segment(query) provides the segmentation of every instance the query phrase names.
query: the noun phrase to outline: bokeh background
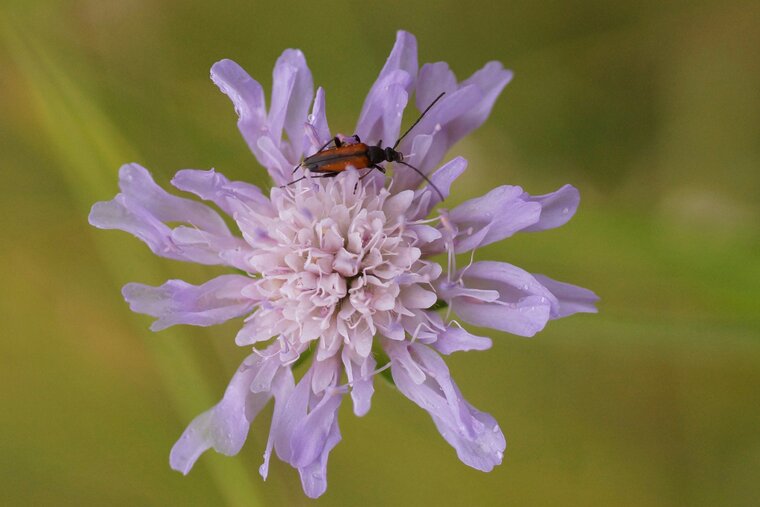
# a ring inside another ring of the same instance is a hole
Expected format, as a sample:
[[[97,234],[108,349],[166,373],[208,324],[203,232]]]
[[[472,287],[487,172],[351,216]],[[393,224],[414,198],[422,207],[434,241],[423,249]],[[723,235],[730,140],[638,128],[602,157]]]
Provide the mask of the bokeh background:
[[[615,1],[585,0],[480,2],[476,1],[296,2],[139,0],[1,1],[0,6],[0,329],[0,505],[279,505],[750,506],[760,494],[760,2],[735,0]],[[340,417],[343,440],[330,456],[328,492],[316,503],[303,498],[295,471],[275,460],[266,483],[257,474],[272,409],[261,415],[239,457],[205,454],[187,478],[168,469],[168,450],[192,417],[215,403],[245,352],[231,341],[239,322],[208,329],[177,327],[154,335],[147,330],[150,318],[130,313],[118,290],[127,281],[159,284],[171,276],[199,283],[218,270],[159,259],[126,233],[97,231],[85,222],[90,205],[117,193],[117,167],[130,160],[142,163],[164,184],[178,168],[216,168],[232,178],[269,185],[238,133],[231,104],[207,78],[211,63],[225,57],[235,59],[269,90],[272,66],[283,48],[303,48],[318,85],[326,87],[330,127],[350,135],[365,94],[383,64],[399,27],[418,37],[421,63],[445,59],[462,79],[493,58],[516,71],[487,124],[452,149],[471,160],[467,174],[457,182],[450,205],[509,182],[541,195],[569,181],[581,189],[582,205],[574,220],[559,230],[516,237],[477,252],[480,259],[498,259],[594,289],[601,296],[600,313],[556,321],[533,340],[497,334],[493,350],[456,355],[448,363],[469,401],[498,418],[509,441],[503,465],[488,475],[464,467],[424,413],[380,381],[370,414],[358,420],[345,403]]]

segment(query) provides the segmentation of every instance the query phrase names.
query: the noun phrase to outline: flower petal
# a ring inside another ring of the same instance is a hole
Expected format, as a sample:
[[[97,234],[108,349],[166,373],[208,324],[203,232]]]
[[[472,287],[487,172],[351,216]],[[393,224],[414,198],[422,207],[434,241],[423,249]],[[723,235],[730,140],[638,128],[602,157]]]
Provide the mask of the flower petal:
[[[263,136],[258,139],[256,144],[258,152],[257,159],[263,166],[267,168],[276,185],[284,185],[290,182],[292,170],[296,163],[291,163],[283,153],[281,148],[274,140],[267,136]]]
[[[178,189],[193,193],[203,199],[214,203],[230,216],[242,210],[250,211],[271,217],[274,213],[270,202],[258,187],[249,183],[236,181],[231,181],[221,174],[212,169],[207,171],[186,169],[178,171],[172,180],[172,184]]]
[[[392,145],[396,140],[399,134],[402,115],[408,100],[408,93],[406,89],[413,79],[404,71],[397,70],[385,77],[381,83],[382,93],[375,95],[370,94],[365,101],[365,107],[360,118],[355,131],[365,143],[375,144],[382,140],[387,145]]]
[[[371,399],[374,392],[373,375],[376,365],[375,359],[370,355],[363,359],[363,363],[359,364],[353,361],[348,348],[344,348],[342,354],[342,358],[348,381],[352,385],[351,392],[351,397],[353,402],[354,414],[359,417],[363,416],[369,411],[371,404]]]
[[[398,369],[400,375],[406,380],[414,384],[419,385],[423,384],[426,379],[426,374],[420,366],[410,354],[408,342],[400,342],[387,340],[383,342],[383,347],[391,360],[393,377],[396,378],[396,372]]]
[[[511,81],[513,74],[511,70],[506,70],[500,62],[492,61],[476,72],[472,76],[461,83],[462,87],[473,85],[480,90],[480,99],[478,104],[464,115],[458,118],[454,125],[446,126],[455,133],[451,136],[457,140],[482,125],[488,117],[496,100],[506,85]]]
[[[525,232],[541,231],[562,226],[570,220],[577,210],[580,200],[579,190],[571,185],[567,184],[556,191],[548,194],[537,196],[532,196],[526,193],[523,194],[522,199],[531,202],[538,202],[541,206],[541,214],[538,222],[524,229]]]
[[[525,228],[536,223],[539,219],[541,211],[541,204],[534,202],[527,202],[522,199],[523,191],[520,187],[503,185],[494,189],[483,196],[465,202],[450,211],[449,218],[459,231],[454,241],[456,253],[460,253],[504,239]],[[481,238],[477,237],[477,233],[487,227],[487,233]]]
[[[413,88],[413,80],[417,73],[417,46],[415,37],[407,32],[398,30],[395,44],[384,66],[370,90],[364,103],[355,132],[360,135],[363,141],[385,139],[386,144],[395,142],[395,138],[382,138],[383,129],[378,130],[381,137],[371,137],[370,134],[379,135],[371,128],[386,110],[384,106],[388,101],[386,97],[392,85],[397,85],[404,89],[394,91],[398,96],[403,90],[407,95]]]
[[[307,122],[312,126],[316,134],[316,144],[312,144],[310,153],[314,153],[325,143],[331,138],[331,135],[326,116],[325,93],[323,87],[318,87],[311,114]],[[308,155],[308,151],[305,155]]]
[[[247,272],[253,271],[247,259],[254,253],[247,243],[238,237],[214,235],[202,230],[183,226],[179,226],[171,231],[171,241],[182,251],[185,258],[204,264],[216,264],[223,263]]]
[[[464,329],[453,324],[452,326],[447,327],[445,331],[437,335],[437,340],[431,345],[439,352],[447,355],[454,352],[463,351],[477,350],[481,351],[490,349],[492,345],[492,341],[490,338],[473,335]]]
[[[159,318],[150,326],[154,332],[178,324],[187,324],[199,326],[211,326],[248,313],[252,308],[254,301],[241,295],[241,291],[253,282],[250,278],[239,275],[222,275],[198,286],[192,285],[180,280],[170,280],[159,287],[155,287],[131,282],[123,287],[122,292],[132,311],[153,316]]]
[[[276,429],[280,427],[283,411],[290,395],[293,391],[295,386],[293,375],[290,368],[280,368],[272,383],[272,393],[275,399],[275,404],[272,417],[270,430],[263,458],[263,462],[259,469],[259,473],[265,481],[268,475],[269,462],[274,444],[274,438],[276,433]]]
[[[226,264],[245,269],[241,264],[246,245],[238,238],[232,236],[222,218],[212,209],[201,203],[168,194],[155,183],[146,169],[136,164],[127,164],[120,169],[120,186],[123,191],[110,201],[93,204],[88,221],[97,228],[123,230],[136,236],[147,244],[154,253],[163,257],[206,264]],[[182,222],[190,224],[195,232],[191,232],[189,227],[182,226],[172,229],[164,222]]]
[[[452,138],[452,131],[446,126],[455,122],[458,117],[466,114],[468,110],[476,106],[480,97],[477,88],[473,86],[468,86],[454,91],[445,95],[431,108],[410,133],[400,144],[399,149],[402,153],[413,153],[414,164],[422,173],[427,174],[440,163],[446,153],[456,140]],[[417,173],[408,175],[403,184],[404,188],[415,188],[423,181]],[[430,136],[432,140],[425,151],[414,146],[416,137],[425,135]],[[425,105],[426,109],[430,104]]]
[[[330,451],[341,441],[341,435],[338,426],[338,417],[334,418],[320,455],[311,463],[298,469],[300,476],[304,492],[311,498],[317,498],[326,492],[327,484],[326,475],[327,461]]]
[[[458,83],[456,77],[446,62],[436,62],[434,63],[426,63],[420,69],[417,79],[415,103],[418,110],[422,111],[438,97],[441,92],[452,93],[458,89]]]
[[[398,30],[396,36],[396,40],[389,56],[379,76],[378,81],[384,76],[398,69],[401,69],[411,76],[416,76],[418,71],[417,48],[417,42],[415,37],[410,33],[402,30]],[[411,91],[411,87],[406,91]]]
[[[312,378],[312,393],[320,393],[324,391],[330,386],[336,385],[340,377],[339,360],[337,354],[321,361],[315,361],[311,364],[314,371]]]
[[[273,172],[263,161],[257,140],[268,132],[267,117],[264,93],[261,85],[235,62],[226,59],[215,63],[211,69],[211,78],[221,91],[228,96],[233,103],[236,112],[239,118],[237,125],[243,137],[259,162],[270,171],[270,176],[279,184],[284,183],[280,181],[281,174]]]
[[[306,373],[291,391],[286,400],[281,413],[277,426],[272,425],[272,431],[274,443],[274,447],[278,457],[284,461],[290,463],[293,453],[291,445],[291,437],[295,430],[303,419],[307,416],[307,412],[311,395],[311,387],[312,369],[309,369]]]
[[[293,466],[299,468],[308,466],[319,458],[326,444],[333,423],[337,418],[337,412],[342,399],[342,393],[336,390],[325,392],[314,408],[299,423],[294,429],[290,443],[292,451],[290,462]]]
[[[153,252],[164,257],[182,260],[187,260],[171,240],[171,229],[148,212],[122,194],[118,194],[112,201],[97,202],[93,205],[88,218],[90,224],[101,229],[115,229],[124,231],[134,235],[148,245]]]
[[[133,163],[122,166],[119,171],[119,185],[124,195],[163,222],[184,222],[216,234],[229,234],[229,231],[223,219],[212,209],[201,203],[171,195],[156,184],[147,170],[138,164]]]
[[[457,386],[450,377],[449,371],[445,364],[437,354],[426,346],[418,343],[410,345],[394,342],[386,349],[391,359],[391,370],[395,384],[404,395],[429,413],[442,436],[454,447],[460,460],[469,466],[486,472],[501,463],[506,442],[500,429],[492,417],[473,408],[463,397]],[[395,358],[400,348],[408,348],[420,368],[425,372],[426,380],[422,383],[416,383],[408,374],[408,370],[396,363]]]
[[[558,305],[556,298],[529,273],[507,263],[484,261],[473,264],[462,273],[462,280],[466,288],[489,291],[497,291],[499,296],[497,301],[480,300],[469,293],[451,298],[451,309],[465,321],[476,326],[488,327],[522,336],[532,336],[545,326],[550,317],[552,309]]]
[[[387,60],[376,81],[371,88],[365,101],[355,131],[363,141],[375,143],[383,139],[386,145],[391,145],[395,142],[400,130],[401,115],[407,103],[409,93],[413,90],[415,77],[417,73],[417,45],[414,36],[404,31],[398,31],[395,44]]]
[[[271,434],[278,457],[298,468],[301,474],[304,491],[311,497],[319,496],[324,492],[326,485],[326,465],[329,452],[341,440],[337,425],[337,413],[344,389],[329,388],[316,396],[311,389],[314,372],[313,366],[289,393],[287,400],[280,410],[276,404]],[[272,442],[267,444],[263,474],[265,473]],[[337,374],[333,377],[337,383]]]
[[[455,448],[458,456],[461,461],[471,467],[486,472],[490,472],[494,466],[501,464],[506,446],[506,440],[496,420],[490,415],[476,409],[462,398],[463,409],[469,413],[473,420],[473,425],[478,428],[476,438],[467,438],[453,427],[447,419],[439,417],[432,417],[438,430],[447,442]],[[455,385],[455,389],[458,394],[459,388]]]
[[[558,305],[552,310],[552,319],[560,318],[577,313],[597,313],[597,309],[594,304],[600,299],[593,291],[574,285],[557,281],[540,274],[534,274],[535,279],[550,291],[558,299]]]
[[[437,297],[436,293],[422,288],[418,283],[403,287],[399,296],[400,302],[408,309],[426,309],[431,307],[437,301]]]
[[[456,179],[464,172],[468,165],[468,161],[462,157],[457,157],[442,166],[429,177],[431,183],[424,187],[415,191],[413,201],[417,206],[414,212],[409,214],[412,219],[420,219],[426,217],[435,206],[441,202],[440,195],[432,188],[434,187],[443,194],[444,199],[449,196],[451,186]],[[395,191],[400,191],[400,188],[395,188]]]
[[[386,199],[383,205],[382,209],[385,215],[387,222],[394,224],[406,217],[407,212],[415,197],[413,191],[402,191]]]
[[[221,401],[211,409],[199,415],[193,420],[173,447],[170,454],[170,464],[173,469],[187,474],[201,454],[212,447],[218,452],[230,456],[238,453],[246,440],[251,422],[272,396],[269,392],[255,393],[250,392],[250,384],[261,367],[272,360],[253,354],[246,359],[232,378]]]
[[[456,87],[454,76],[445,64],[438,63],[425,65],[420,72],[417,96],[417,108],[423,112],[442,91],[447,93],[415,128],[413,134],[401,143],[400,149],[401,153],[409,153],[417,135],[433,135],[433,142],[425,154],[417,154],[415,165],[426,174],[439,163],[451,147],[464,136],[481,125],[487,119],[496,100],[503,89],[512,77],[511,71],[505,70],[499,62],[490,62]],[[409,180],[403,182],[402,189],[415,188],[422,180],[418,177],[409,176]]]
[[[306,63],[303,53],[299,50],[287,48],[277,60],[273,73],[273,87],[271,103],[268,119],[269,129],[269,135],[276,146],[280,147],[281,151],[291,165],[297,164],[303,154],[304,146],[303,126],[307,119],[308,110],[314,95],[312,75]],[[281,143],[283,129],[287,134],[290,143]]]
[[[274,323],[274,319],[281,320],[281,317],[277,317],[273,312],[266,312],[259,310],[248,318],[235,337],[235,343],[239,346],[246,346],[261,342],[267,341],[277,334]]]

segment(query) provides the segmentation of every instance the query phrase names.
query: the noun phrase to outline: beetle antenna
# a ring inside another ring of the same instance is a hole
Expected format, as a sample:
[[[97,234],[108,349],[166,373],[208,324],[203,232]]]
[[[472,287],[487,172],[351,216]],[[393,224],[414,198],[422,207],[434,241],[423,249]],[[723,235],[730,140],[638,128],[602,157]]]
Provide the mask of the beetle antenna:
[[[436,187],[428,177],[415,167],[403,161],[398,160],[398,162],[411,168],[415,171],[437,192],[440,197],[442,202],[445,199],[443,195],[440,190]]]
[[[444,96],[446,92],[442,92],[441,94],[437,96],[433,102],[423,111],[419,117],[406,131],[401,137],[400,136],[394,145],[394,151],[401,141],[422,119],[431,108]]]
[[[284,185],[280,185],[279,188],[285,188],[290,186],[303,180],[307,178],[307,176],[305,175],[292,181]],[[297,166],[296,169],[298,168]]]

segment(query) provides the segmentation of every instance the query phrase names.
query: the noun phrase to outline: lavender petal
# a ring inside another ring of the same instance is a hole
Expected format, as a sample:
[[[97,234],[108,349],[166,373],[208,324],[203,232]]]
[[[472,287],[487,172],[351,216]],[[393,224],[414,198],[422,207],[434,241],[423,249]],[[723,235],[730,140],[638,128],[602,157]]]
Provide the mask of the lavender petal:
[[[299,423],[294,429],[290,443],[292,451],[290,462],[293,466],[299,468],[307,466],[317,460],[321,456],[328,438],[333,423],[337,418],[337,412],[342,400],[342,393],[326,391],[318,403]]]
[[[465,202],[453,209],[449,214],[450,220],[459,231],[454,243],[456,253],[460,253],[504,239],[525,228],[536,223],[539,219],[541,211],[541,204],[534,202],[528,202],[522,199],[523,192],[520,187],[504,185],[496,188],[485,195]],[[486,228],[485,234],[480,237],[476,234]]]
[[[303,53],[299,50],[287,48],[277,60],[273,73],[273,87],[271,103],[268,119],[269,129],[269,135],[291,165],[296,164],[301,158],[304,148],[303,125],[307,118],[308,111],[314,95],[312,75],[306,63]],[[283,129],[287,135],[289,140],[287,144],[281,142]]]
[[[435,100],[438,95],[443,92],[450,94],[458,89],[458,83],[456,77],[449,67],[448,63],[442,62],[422,64],[417,78],[416,95],[415,103],[418,110],[422,111]]]
[[[462,273],[462,280],[465,287],[485,291],[489,296],[487,300],[478,298],[475,292],[464,292],[451,298],[451,306],[453,311],[466,322],[478,326],[487,327],[523,336],[533,336],[545,326],[550,317],[552,309],[558,305],[556,297],[529,273],[521,269],[506,263],[487,261],[482,261],[473,264]],[[494,291],[498,293],[498,300],[492,301],[489,294]]]
[[[246,440],[251,422],[271,398],[271,393],[252,393],[249,387],[255,375],[267,360],[254,354],[247,358],[232,378],[221,401],[211,409],[199,415],[193,420],[173,447],[170,454],[170,464],[173,469],[187,474],[201,454],[211,447],[218,452],[230,456],[238,453]]]
[[[556,191],[548,194],[537,196],[532,196],[526,193],[523,194],[522,199],[531,202],[535,202],[541,204],[541,214],[538,222],[524,229],[525,232],[532,232],[545,230],[562,226],[570,220],[577,210],[580,200],[579,191],[571,185],[565,185]]]
[[[501,463],[506,442],[500,429],[491,416],[478,411],[465,401],[458,388],[451,378],[447,367],[437,354],[423,344],[399,344],[395,342],[386,348],[391,359],[391,370],[395,384],[404,395],[429,413],[440,433],[455,450],[461,461],[469,466],[486,472]],[[401,348],[408,348],[420,368],[425,372],[426,380],[422,383],[417,383],[408,376],[407,369],[399,366],[394,360]]]
[[[325,93],[323,88],[319,87],[317,90],[309,123],[314,129],[316,136],[316,143],[312,143],[311,150],[307,150],[304,155],[308,156],[312,154],[331,138],[331,135],[326,116]],[[310,146],[306,140],[304,146]]]
[[[431,345],[439,352],[447,355],[454,352],[463,351],[477,350],[481,351],[490,349],[492,345],[492,341],[490,338],[473,335],[464,329],[457,326],[453,325],[448,327],[444,331],[437,335],[437,340]]]
[[[127,164],[120,169],[120,185],[123,191],[110,201],[96,203],[90,212],[89,221],[93,226],[104,229],[117,229],[131,233],[146,243],[153,252],[163,257],[206,264],[226,264],[241,268],[241,257],[246,249],[245,243],[231,234],[223,220],[215,211],[201,203],[168,194],[155,183],[146,169],[136,164]],[[164,222],[185,222],[197,232],[189,233],[189,227],[181,226],[172,229]]]
[[[351,397],[353,402],[354,414],[359,417],[364,416],[369,411],[374,390],[373,376],[376,365],[375,359],[370,355],[363,359],[362,363],[355,363],[348,350],[344,348],[342,355],[343,364],[349,381],[352,385],[351,392]]]
[[[398,31],[395,44],[383,68],[365,100],[355,131],[363,141],[376,143],[380,140],[384,141],[386,146],[394,143],[399,133],[400,127],[401,115],[407,103],[408,95],[414,89],[414,78],[417,73],[417,43],[413,35],[403,31]]]
[[[239,118],[237,125],[244,139],[259,162],[268,169],[271,177],[278,183],[284,183],[282,179],[283,175],[273,171],[264,162],[258,143],[259,138],[268,134],[267,115],[263,87],[235,62],[227,59],[214,63],[211,69],[211,78],[221,91],[229,97]]]
[[[398,31],[395,44],[384,66],[370,90],[363,106],[355,132],[359,134],[365,142],[371,139],[375,140],[379,138],[369,137],[370,128],[378,118],[382,117],[383,107],[386,101],[385,96],[390,86],[395,84],[401,86],[406,93],[412,92],[414,84],[413,80],[417,73],[417,45],[415,37],[407,32]],[[388,138],[386,144],[396,141]]]
[[[424,187],[415,191],[413,203],[416,203],[417,209],[409,214],[412,218],[419,219],[423,218],[428,215],[433,208],[442,201],[434,187],[440,191],[444,198],[449,197],[451,186],[456,179],[464,172],[468,165],[468,161],[461,157],[457,157],[442,166],[429,177],[431,183]],[[394,190],[398,191],[401,189],[397,188]]]
[[[242,290],[253,282],[250,278],[238,275],[222,275],[198,286],[192,285],[180,280],[170,280],[159,287],[155,287],[131,282],[123,287],[122,292],[132,311],[157,317],[156,321],[150,326],[154,332],[178,324],[187,324],[205,327],[221,323],[249,312],[255,302],[241,294]]]
[[[212,209],[201,203],[171,195],[156,184],[147,170],[138,164],[133,163],[122,166],[119,171],[119,185],[123,194],[157,219],[163,222],[184,222],[216,234],[229,234],[229,230],[221,217]]]
[[[193,193],[203,199],[214,203],[226,213],[232,217],[236,212],[248,211],[267,216],[273,216],[273,211],[270,202],[258,187],[250,183],[235,181],[231,181],[221,174],[216,172],[212,169],[208,171],[186,169],[178,171],[172,180],[172,184],[178,189]]]
[[[295,384],[292,372],[290,368],[280,368],[273,380],[272,385],[272,393],[275,399],[275,404],[272,417],[270,430],[263,458],[263,464],[258,468],[261,476],[265,481],[268,475],[269,462],[274,444],[276,429],[280,427],[283,411],[290,395],[295,388]]]
[[[338,425],[337,417],[334,418],[320,455],[314,461],[303,467],[298,468],[304,492],[311,498],[317,498],[326,492],[327,484],[326,476],[327,470],[327,462],[330,451],[340,442],[341,436]]]
[[[597,313],[597,309],[595,303],[599,301],[599,297],[591,290],[570,284],[557,281],[540,274],[534,274],[535,279],[550,291],[558,299],[558,305],[553,308],[551,318],[554,319],[565,317],[577,313]]]

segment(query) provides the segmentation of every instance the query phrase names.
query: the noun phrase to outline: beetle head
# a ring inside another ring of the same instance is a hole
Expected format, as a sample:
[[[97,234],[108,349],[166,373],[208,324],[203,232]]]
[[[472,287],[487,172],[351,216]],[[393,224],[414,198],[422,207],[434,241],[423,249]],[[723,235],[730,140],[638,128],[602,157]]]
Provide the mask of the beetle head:
[[[385,147],[385,156],[386,160],[393,162],[398,162],[403,161],[403,154],[397,151],[390,147]]]

